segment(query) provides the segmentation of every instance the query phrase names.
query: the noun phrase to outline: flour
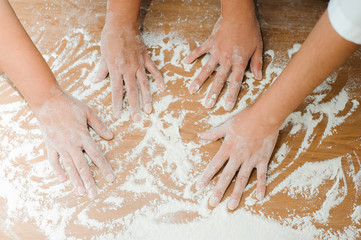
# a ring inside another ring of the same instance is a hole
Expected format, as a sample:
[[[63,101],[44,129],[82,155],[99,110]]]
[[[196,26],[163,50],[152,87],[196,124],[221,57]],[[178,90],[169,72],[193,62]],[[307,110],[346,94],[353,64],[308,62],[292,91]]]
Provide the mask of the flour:
[[[213,109],[207,110],[203,106],[208,89],[191,98],[186,95],[189,85],[200,70],[196,63],[185,65],[182,60],[190,51],[190,46],[184,38],[175,34],[155,33],[144,33],[144,42],[149,48],[149,53],[161,71],[169,88],[174,84],[181,86],[179,90],[162,92],[158,91],[155,81],[150,81],[154,102],[154,110],[150,115],[143,114],[141,123],[132,123],[126,96],[124,103],[124,109],[120,120],[111,119],[111,105],[106,100],[111,94],[108,79],[94,85],[89,83],[96,73],[96,63],[100,61],[99,44],[89,32],[81,28],[74,28],[61,40],[53,50],[45,51],[45,56],[63,88],[74,96],[93,107],[116,135],[113,141],[103,141],[91,130],[92,135],[104,152],[119,177],[112,185],[104,182],[99,171],[91,164],[99,191],[98,197],[94,200],[79,198],[72,193],[73,189],[69,180],[63,184],[58,182],[44,156],[44,144],[34,116],[18,94],[4,81],[0,81],[0,93],[11,97],[11,101],[0,102],[0,158],[0,198],[5,202],[6,220],[0,222],[1,229],[6,229],[5,234],[16,235],[12,230],[16,224],[32,221],[38,230],[48,239],[77,239],[70,229],[81,229],[92,235],[91,239],[170,239],[222,239],[274,239],[355,238],[361,235],[357,229],[360,219],[360,207],[356,206],[346,215],[354,222],[342,229],[325,231],[313,223],[328,224],[333,210],[344,202],[349,190],[345,179],[351,176],[357,188],[361,174],[358,167],[349,162],[353,155],[343,155],[330,160],[304,163],[289,175],[282,178],[284,170],[297,163],[315,140],[315,131],[322,122],[326,122],[319,145],[330,136],[337,133],[337,127],[346,121],[358,108],[359,103],[344,88],[332,98],[326,98],[337,76],[332,75],[306,99],[308,104],[303,110],[292,113],[283,125],[283,129],[290,127],[288,137],[304,135],[302,143],[293,159],[286,165],[293,147],[290,138],[281,144],[269,166],[267,184],[272,185],[263,201],[256,200],[255,180],[250,181],[246,188],[244,206],[231,214],[226,209],[227,198],[214,210],[208,209],[208,199],[212,193],[214,182],[198,193],[193,186],[211,157],[203,149],[209,142],[197,139],[197,133],[187,133],[187,119],[198,116],[197,129],[204,130],[219,125],[251,104],[260,96],[281,72],[284,66],[278,66],[276,52],[269,50],[265,53],[271,62],[265,66],[265,79],[260,82],[254,79],[253,73],[246,72],[240,99],[232,113],[219,113],[226,97],[221,97]],[[290,213],[289,217],[282,218],[275,213],[267,215],[254,207],[265,205],[281,195],[285,195],[292,201],[313,201],[318,203],[306,214]],[[296,45],[289,52],[289,57],[300,48]],[[203,66],[210,56],[205,56],[200,62]],[[347,160],[348,168],[343,167],[343,159]],[[41,37],[35,38],[41,43]],[[203,110],[207,114],[198,114]]]

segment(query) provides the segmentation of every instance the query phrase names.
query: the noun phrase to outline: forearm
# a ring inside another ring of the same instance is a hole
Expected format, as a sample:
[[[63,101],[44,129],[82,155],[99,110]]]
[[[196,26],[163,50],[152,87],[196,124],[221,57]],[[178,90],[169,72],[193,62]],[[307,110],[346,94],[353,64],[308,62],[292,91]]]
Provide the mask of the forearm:
[[[35,46],[17,18],[8,1],[4,0],[0,0],[0,67],[7,75],[23,95],[32,108],[36,108],[42,105],[43,102],[62,92],[47,64]]]
[[[259,100],[255,104],[253,109],[261,114],[268,124],[275,126],[280,127],[287,116],[328,76],[340,66],[359,46],[344,39],[335,32],[329,20],[327,10],[320,19],[298,52],[275,82]]]
[[[108,0],[107,7],[107,21],[116,21],[117,23],[134,24],[139,25],[140,19],[139,13],[140,9],[141,0]]]
[[[255,15],[255,5],[253,1],[254,0],[222,0],[222,18],[225,20],[234,21],[238,21],[241,19],[245,18],[254,17]]]

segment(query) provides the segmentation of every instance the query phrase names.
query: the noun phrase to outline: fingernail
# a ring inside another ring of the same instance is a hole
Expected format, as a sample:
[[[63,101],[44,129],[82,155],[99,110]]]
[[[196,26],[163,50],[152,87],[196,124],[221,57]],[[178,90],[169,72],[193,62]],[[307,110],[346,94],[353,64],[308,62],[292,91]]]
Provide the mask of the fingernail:
[[[89,193],[89,197],[91,198],[95,198],[97,194],[95,189],[91,189]]]
[[[199,88],[200,86],[197,84],[192,84],[189,89],[190,93],[192,93],[192,94],[196,92]]]
[[[165,89],[165,83],[163,81],[160,86],[160,88],[163,92]]]
[[[109,130],[107,130],[106,135],[107,140],[108,139],[112,139],[113,137],[113,133]]]
[[[121,111],[117,110],[116,111],[115,110],[113,114],[115,118],[119,119],[121,116]]]
[[[57,177],[60,182],[64,182],[65,181],[65,177],[62,175],[58,175]]]
[[[139,113],[137,113],[135,114],[133,120],[134,118],[134,122],[140,122],[141,121],[141,117]]]
[[[201,190],[199,189],[203,188],[204,183],[202,182],[197,182],[196,185],[196,190]]]
[[[86,192],[84,188],[80,186],[78,187],[77,188],[78,195],[83,196],[87,193]]]
[[[237,208],[238,204],[238,203],[235,199],[231,199],[228,203],[228,208],[231,210],[233,210]]]
[[[257,73],[257,79],[260,80],[262,79],[262,72],[260,69]]]
[[[207,100],[206,105],[207,108],[212,108],[214,104],[214,100],[210,98],[210,99]]]
[[[106,180],[109,182],[113,182],[115,179],[115,175],[111,173],[110,173],[106,176]]]
[[[149,103],[145,105],[144,110],[147,114],[151,113],[152,111],[152,104]]]
[[[264,197],[264,193],[263,192],[259,192],[258,194],[257,192],[257,199],[261,201],[261,199],[262,201]]]
[[[209,202],[210,206],[215,207],[219,204],[220,200],[217,196],[212,196],[209,200]]]
[[[230,111],[233,109],[233,105],[235,105],[231,102],[227,102],[225,106],[225,110]]]

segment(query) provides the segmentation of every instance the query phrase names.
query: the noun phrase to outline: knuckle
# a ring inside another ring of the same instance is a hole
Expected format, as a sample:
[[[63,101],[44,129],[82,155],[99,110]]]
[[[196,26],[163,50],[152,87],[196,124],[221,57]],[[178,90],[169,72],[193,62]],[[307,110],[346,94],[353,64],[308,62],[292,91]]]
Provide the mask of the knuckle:
[[[240,175],[237,179],[237,180],[240,184],[245,185],[247,183],[248,179],[249,178],[243,175]]]

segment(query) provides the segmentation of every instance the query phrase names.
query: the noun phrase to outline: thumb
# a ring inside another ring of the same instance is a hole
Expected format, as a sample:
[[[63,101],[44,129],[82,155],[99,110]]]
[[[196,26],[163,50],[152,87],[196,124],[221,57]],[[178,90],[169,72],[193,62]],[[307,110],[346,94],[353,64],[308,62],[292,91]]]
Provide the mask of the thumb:
[[[225,136],[226,134],[226,124],[224,124],[220,126],[202,133],[200,135],[201,138],[205,140],[207,140],[214,141],[219,139]]]
[[[112,133],[102,121],[95,113],[95,112],[90,109],[89,110],[87,118],[89,119],[87,119],[89,126],[93,128],[93,130],[97,132],[102,138],[109,140],[113,138],[113,134]]]
[[[254,75],[257,80],[261,80],[262,78],[262,47],[257,47],[251,59],[251,64],[250,62],[251,68],[251,69]]]
[[[207,52],[208,52],[208,46],[207,42],[206,42],[199,47],[198,47],[189,54],[183,61],[185,64],[189,64],[193,62],[196,59]]]
[[[104,58],[101,58],[96,75],[95,79],[92,80],[93,83],[97,83],[101,81],[107,77],[108,73],[108,69],[105,61]]]

